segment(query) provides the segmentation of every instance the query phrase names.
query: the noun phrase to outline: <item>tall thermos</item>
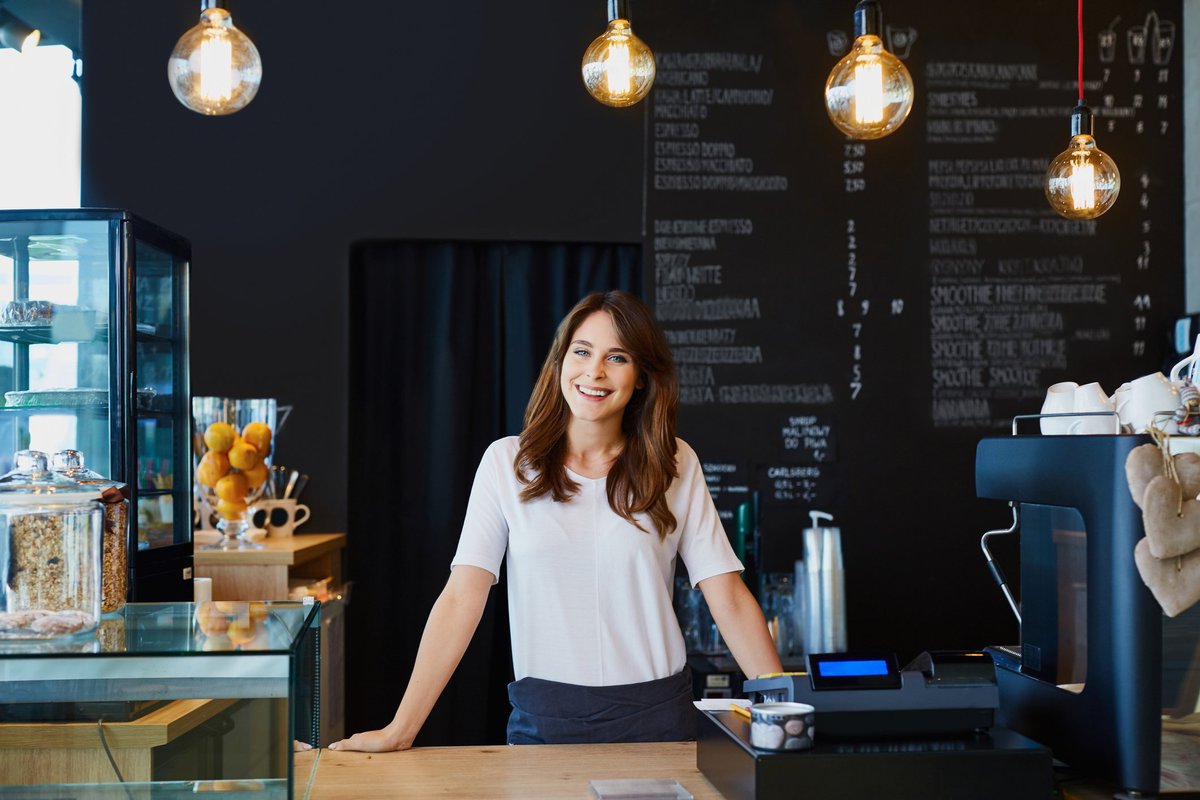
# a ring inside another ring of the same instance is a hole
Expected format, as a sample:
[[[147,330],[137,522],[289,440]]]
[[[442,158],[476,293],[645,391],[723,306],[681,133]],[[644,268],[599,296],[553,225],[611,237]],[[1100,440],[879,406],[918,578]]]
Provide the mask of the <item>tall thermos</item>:
[[[803,570],[797,569],[797,578],[803,577],[802,591],[805,653],[845,652],[847,648],[843,560],[839,528],[821,524],[834,521],[831,514],[814,510],[809,513],[812,525],[803,531],[804,551]]]

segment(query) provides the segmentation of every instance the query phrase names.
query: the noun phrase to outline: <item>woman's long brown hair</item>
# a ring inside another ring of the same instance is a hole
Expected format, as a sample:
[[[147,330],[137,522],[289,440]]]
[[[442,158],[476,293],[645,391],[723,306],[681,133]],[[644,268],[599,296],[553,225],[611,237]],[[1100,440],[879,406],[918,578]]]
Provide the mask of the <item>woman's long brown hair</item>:
[[[606,477],[609,507],[643,531],[633,514],[647,513],[662,539],[673,531],[677,523],[666,502],[665,493],[678,473],[675,465],[678,383],[670,349],[649,308],[633,295],[615,290],[587,295],[568,314],[560,324],[529,401],[514,467],[518,479],[525,485],[520,496],[524,502],[549,494],[558,502],[566,502],[581,488],[565,472],[566,434],[571,413],[560,387],[561,368],[575,331],[590,314],[603,310],[611,316],[619,342],[630,354],[644,388],[637,389],[625,409],[622,422],[625,444]]]

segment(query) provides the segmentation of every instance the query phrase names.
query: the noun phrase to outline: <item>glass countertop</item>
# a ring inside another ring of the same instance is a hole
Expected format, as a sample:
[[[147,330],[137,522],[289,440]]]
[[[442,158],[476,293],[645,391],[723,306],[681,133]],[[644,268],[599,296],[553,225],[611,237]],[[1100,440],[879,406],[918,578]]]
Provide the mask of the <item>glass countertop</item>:
[[[91,634],[64,639],[40,641],[0,640],[0,703],[69,702],[182,699],[200,697],[255,698],[288,696],[289,680],[305,634],[319,625],[319,602],[216,602],[126,605],[121,611],[102,617],[99,627]]]
[[[0,786],[0,798],[18,798],[24,800],[130,800],[194,800],[198,796],[221,800],[285,800],[288,796],[287,779],[176,781],[168,782],[46,785],[38,786]]]
[[[200,603],[133,603],[114,613],[103,616],[96,630],[87,634],[66,638],[43,640],[0,639],[0,660],[23,659],[94,658],[98,655],[121,658],[230,655],[251,654],[255,655],[286,654],[291,652],[300,633],[313,625],[319,603],[217,601]]]

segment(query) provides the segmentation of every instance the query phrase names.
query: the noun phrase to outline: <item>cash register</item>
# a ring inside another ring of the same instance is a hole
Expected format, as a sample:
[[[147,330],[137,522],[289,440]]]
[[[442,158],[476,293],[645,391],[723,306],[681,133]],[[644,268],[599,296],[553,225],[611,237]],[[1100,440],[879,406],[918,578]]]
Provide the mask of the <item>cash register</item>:
[[[1051,797],[1054,788],[1050,751],[1036,742],[994,724],[999,697],[993,660],[985,653],[925,652],[902,670],[891,653],[809,654],[804,672],[764,676],[746,681],[743,688],[754,702],[790,701],[810,704],[816,709],[815,746],[808,751],[774,752],[751,747],[748,721],[731,711],[702,711],[697,746],[697,766],[728,800],[772,800],[806,795],[831,800],[869,797],[906,798],[969,798],[973,800]]]

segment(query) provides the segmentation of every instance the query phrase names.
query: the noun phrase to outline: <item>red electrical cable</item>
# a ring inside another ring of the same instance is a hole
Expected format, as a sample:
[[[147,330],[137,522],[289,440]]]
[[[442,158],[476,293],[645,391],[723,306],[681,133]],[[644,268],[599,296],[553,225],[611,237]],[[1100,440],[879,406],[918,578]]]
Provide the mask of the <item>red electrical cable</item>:
[[[1077,85],[1078,89],[1079,105],[1084,105],[1083,76],[1083,0],[1078,0],[1077,23],[1078,56],[1077,75]]]

